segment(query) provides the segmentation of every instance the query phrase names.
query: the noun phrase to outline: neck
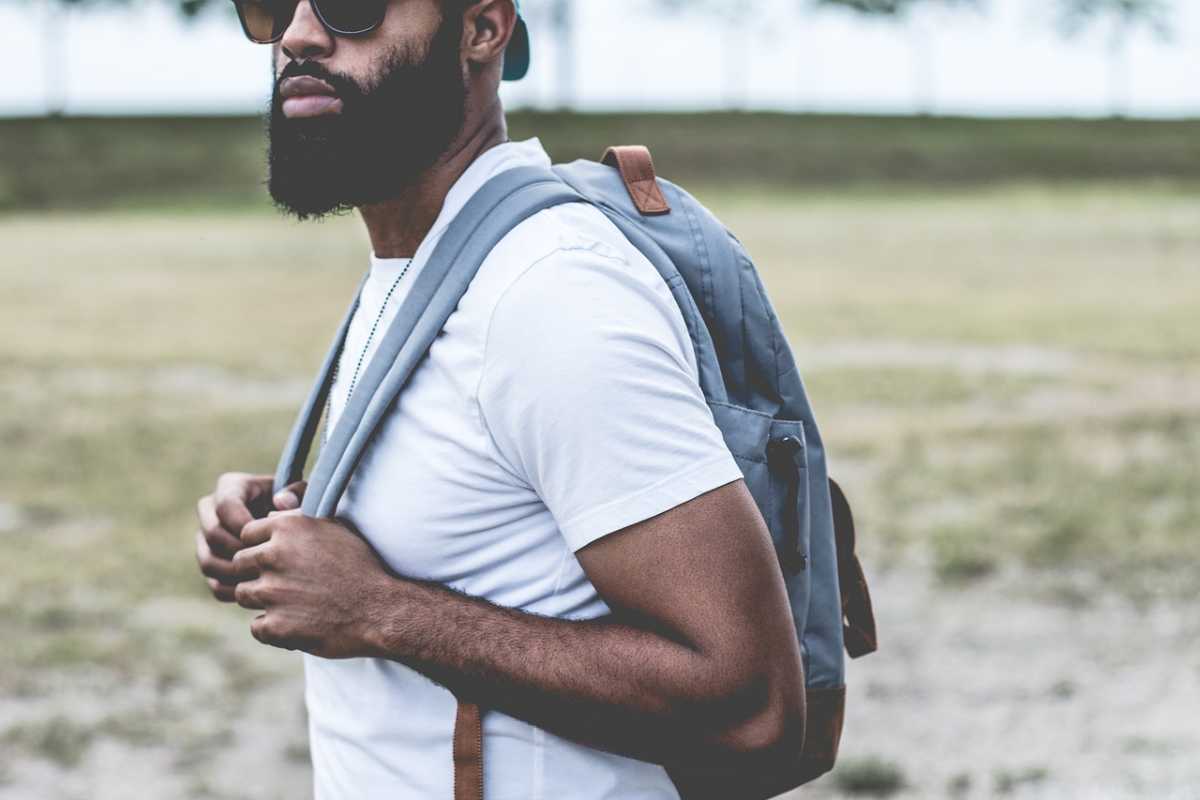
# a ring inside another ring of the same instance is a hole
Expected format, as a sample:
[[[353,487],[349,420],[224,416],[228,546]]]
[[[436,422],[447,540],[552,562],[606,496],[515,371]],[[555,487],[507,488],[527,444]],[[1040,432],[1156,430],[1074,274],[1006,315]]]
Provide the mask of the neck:
[[[395,197],[380,203],[360,206],[358,210],[366,226],[374,254],[381,258],[411,258],[431,228],[442,208],[446,195],[455,182],[478,156],[488,149],[507,140],[506,122],[497,97],[496,104],[475,123],[469,123],[435,164],[420,174],[414,182],[401,188]]]

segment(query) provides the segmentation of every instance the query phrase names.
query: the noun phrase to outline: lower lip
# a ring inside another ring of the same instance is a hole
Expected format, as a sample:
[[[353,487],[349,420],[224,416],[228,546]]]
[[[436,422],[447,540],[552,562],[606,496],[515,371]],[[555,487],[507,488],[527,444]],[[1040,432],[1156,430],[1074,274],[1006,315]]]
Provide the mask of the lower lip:
[[[336,114],[341,112],[343,104],[341,99],[335,96],[314,94],[289,97],[283,101],[282,108],[285,115],[290,118],[310,117],[328,114]]]

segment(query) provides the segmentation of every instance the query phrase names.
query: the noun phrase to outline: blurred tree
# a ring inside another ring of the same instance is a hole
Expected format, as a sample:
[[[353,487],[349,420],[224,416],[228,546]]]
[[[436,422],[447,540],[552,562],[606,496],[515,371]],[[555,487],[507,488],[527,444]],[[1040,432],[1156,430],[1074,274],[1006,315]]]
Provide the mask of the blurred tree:
[[[749,65],[751,54],[751,24],[769,0],[657,0],[656,5],[667,13],[684,11],[715,16],[723,29],[723,105],[728,108],[744,108],[747,104]]]
[[[911,11],[914,7],[928,5],[935,0],[807,0],[817,6],[831,6],[840,7],[866,14],[899,17]],[[936,2],[952,5],[976,5],[978,0],[936,0]]]
[[[70,24],[73,9],[101,5],[131,5],[130,0],[41,0],[42,22],[42,67],[45,90],[45,111],[48,116],[60,116],[64,113],[68,94],[68,50],[66,46],[66,31]],[[234,19],[232,3],[227,0],[168,0],[170,6],[176,8],[186,20],[194,18],[205,8],[224,4],[229,12],[230,19]]]
[[[1126,116],[1130,103],[1130,77],[1131,67],[1128,55],[1128,44],[1138,30],[1146,30],[1160,39],[1168,39],[1172,32],[1174,4],[1171,0],[1058,0],[1058,22],[1063,35],[1074,36],[1096,25],[1106,26],[1109,67],[1108,73],[1110,109],[1114,117]]]
[[[982,9],[985,0],[802,0],[802,6],[814,6],[818,8],[840,8],[871,17],[901,21],[906,25],[909,41],[913,102],[914,109],[923,114],[933,113],[936,109],[938,90],[938,69],[936,61],[936,54],[928,19],[921,16],[920,12],[930,11],[938,7],[945,9]]]
[[[939,6],[946,8],[981,8],[986,0],[799,0],[798,9],[801,13],[824,9],[842,9],[869,17],[906,23],[909,32],[914,102],[914,107],[923,112],[931,112],[936,101],[937,83],[936,54],[931,42],[926,20],[918,19],[914,11]],[[771,6],[771,0],[656,0],[656,5],[666,11],[684,11],[717,15],[728,34],[725,38],[726,106],[745,107],[746,79],[751,52],[749,30],[750,23]]]
[[[555,96],[552,105],[560,109],[570,109],[575,103],[577,95],[577,74],[576,65],[578,56],[575,38],[576,19],[573,0],[522,0],[522,12],[530,28],[531,36],[536,36],[538,46],[553,42],[555,70]],[[543,30],[549,35],[537,35]]]
[[[65,110],[67,88],[66,75],[66,49],[64,45],[64,30],[69,23],[68,9],[65,5],[54,2],[45,2],[41,8],[42,66],[45,111],[48,116],[61,116]]]

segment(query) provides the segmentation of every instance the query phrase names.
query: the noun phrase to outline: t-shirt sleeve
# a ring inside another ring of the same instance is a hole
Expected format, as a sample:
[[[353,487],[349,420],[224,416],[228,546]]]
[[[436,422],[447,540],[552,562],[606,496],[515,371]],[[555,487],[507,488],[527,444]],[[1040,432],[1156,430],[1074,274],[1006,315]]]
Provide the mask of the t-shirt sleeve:
[[[537,492],[572,549],[577,550],[600,537],[660,513],[741,476],[699,388],[689,334],[670,290],[649,261],[632,263],[605,250],[581,248],[560,249],[527,268],[498,298],[488,331],[478,395],[481,417],[501,465]]]

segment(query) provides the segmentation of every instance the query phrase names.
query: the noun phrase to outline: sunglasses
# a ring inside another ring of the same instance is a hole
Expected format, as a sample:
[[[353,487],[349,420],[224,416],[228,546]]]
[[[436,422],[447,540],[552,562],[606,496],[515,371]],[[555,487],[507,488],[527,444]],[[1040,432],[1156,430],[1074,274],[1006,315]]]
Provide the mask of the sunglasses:
[[[309,0],[318,19],[330,33],[342,36],[359,36],[369,33],[379,26],[386,13],[388,0]],[[263,44],[279,41],[293,19],[299,0],[233,0],[244,32],[252,42]]]

